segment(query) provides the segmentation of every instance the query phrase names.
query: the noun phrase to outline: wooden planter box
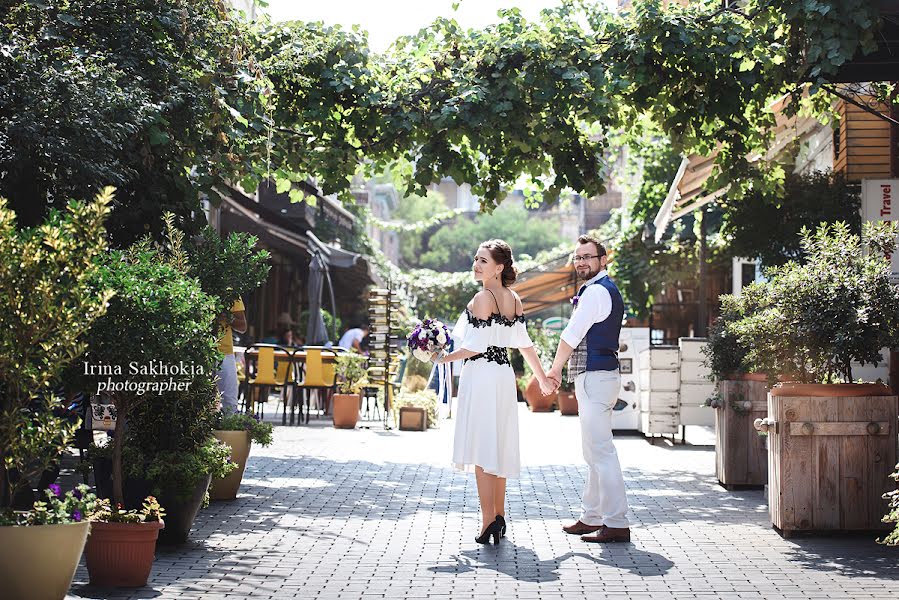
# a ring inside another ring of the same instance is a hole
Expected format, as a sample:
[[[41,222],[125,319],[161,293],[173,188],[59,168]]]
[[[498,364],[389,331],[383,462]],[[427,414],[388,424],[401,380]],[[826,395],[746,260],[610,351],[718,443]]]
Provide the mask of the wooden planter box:
[[[426,409],[419,407],[402,406],[399,410],[399,429],[407,431],[426,431],[428,427],[428,419]]]
[[[773,525],[786,537],[797,531],[845,530],[882,530],[889,528],[880,520],[887,511],[887,502],[881,496],[891,488],[892,481],[888,477],[897,461],[897,399],[885,386],[842,384],[838,385],[801,385],[777,387],[768,394],[768,418],[755,426],[769,431],[769,509]]]
[[[722,405],[715,410],[716,456],[716,475],[720,484],[727,489],[735,489],[751,487],[763,487],[768,481],[768,454],[765,444],[765,440],[753,426],[755,419],[764,418],[768,412],[767,397],[768,387],[764,376],[755,377],[750,375],[739,379],[719,381],[719,389]]]

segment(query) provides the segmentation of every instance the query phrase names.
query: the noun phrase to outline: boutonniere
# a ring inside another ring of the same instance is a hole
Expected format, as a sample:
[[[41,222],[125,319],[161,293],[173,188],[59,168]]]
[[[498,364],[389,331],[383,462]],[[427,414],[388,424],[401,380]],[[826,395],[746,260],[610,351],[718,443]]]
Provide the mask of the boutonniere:
[[[576,307],[578,305],[579,299],[579,295],[574,295],[570,300],[571,303],[573,307]]]

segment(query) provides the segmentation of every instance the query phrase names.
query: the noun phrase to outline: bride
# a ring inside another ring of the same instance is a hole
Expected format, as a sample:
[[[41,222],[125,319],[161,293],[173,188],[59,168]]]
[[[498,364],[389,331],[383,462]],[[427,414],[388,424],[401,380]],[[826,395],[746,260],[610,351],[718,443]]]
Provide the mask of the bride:
[[[482,243],[474,258],[472,269],[475,280],[482,283],[483,289],[474,296],[458,320],[452,332],[457,350],[445,356],[434,355],[433,359],[440,364],[460,360],[464,361],[459,382],[453,455],[453,465],[462,470],[474,467],[482,518],[481,534],[474,539],[479,543],[498,542],[506,533],[505,510],[506,479],[518,477],[520,471],[516,381],[508,356],[508,348],[518,348],[533,371],[544,394],[552,393],[554,386],[548,380],[527,332],[520,297],[508,288],[517,279],[511,249],[504,240],[494,239]]]

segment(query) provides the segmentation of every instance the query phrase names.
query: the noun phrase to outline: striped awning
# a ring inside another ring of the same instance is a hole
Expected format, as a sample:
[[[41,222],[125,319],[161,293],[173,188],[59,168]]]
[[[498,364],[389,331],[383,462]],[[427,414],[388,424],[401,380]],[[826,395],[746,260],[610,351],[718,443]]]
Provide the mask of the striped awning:
[[[520,273],[516,282],[511,288],[517,292],[521,298],[525,315],[530,315],[566,302],[577,293],[577,280],[575,271],[569,261],[570,255],[566,252],[538,266]]]

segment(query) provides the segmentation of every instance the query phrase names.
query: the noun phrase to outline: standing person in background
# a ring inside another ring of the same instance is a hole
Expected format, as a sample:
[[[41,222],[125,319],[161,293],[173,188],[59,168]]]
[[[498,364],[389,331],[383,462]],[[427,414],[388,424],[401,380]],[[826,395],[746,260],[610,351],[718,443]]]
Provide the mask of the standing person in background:
[[[354,350],[361,353],[362,351],[361,343],[364,337],[368,334],[369,330],[368,323],[356,326],[351,326],[341,337],[337,345],[348,350]]]
[[[224,355],[217,376],[217,386],[222,396],[222,413],[237,412],[238,408],[237,402],[238,386],[237,371],[233,347],[233,330],[243,334],[247,329],[245,309],[242,299],[238,298],[231,307],[232,319],[230,324],[225,321],[218,347]]]

